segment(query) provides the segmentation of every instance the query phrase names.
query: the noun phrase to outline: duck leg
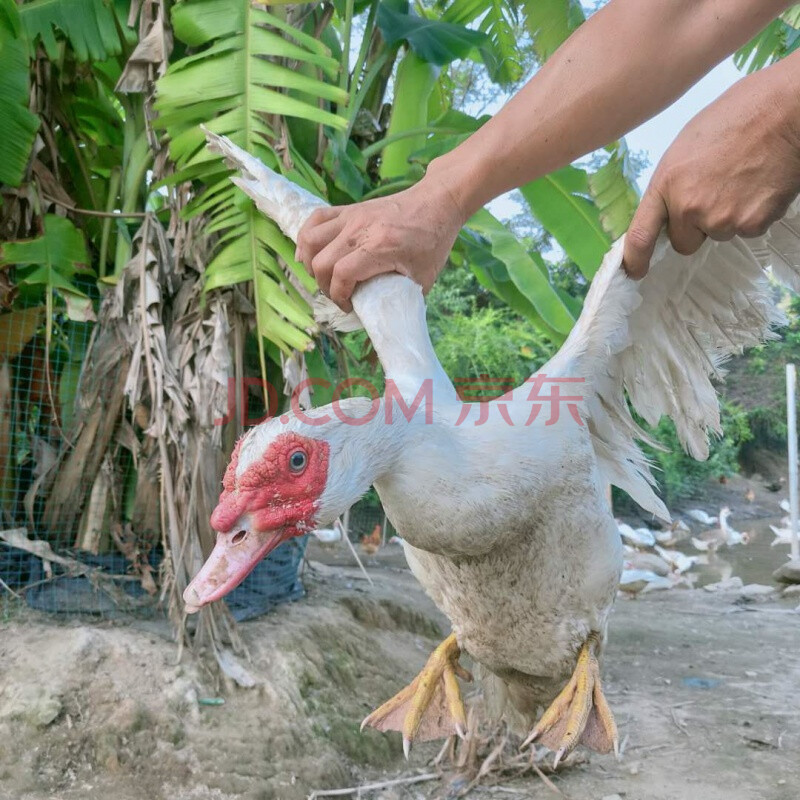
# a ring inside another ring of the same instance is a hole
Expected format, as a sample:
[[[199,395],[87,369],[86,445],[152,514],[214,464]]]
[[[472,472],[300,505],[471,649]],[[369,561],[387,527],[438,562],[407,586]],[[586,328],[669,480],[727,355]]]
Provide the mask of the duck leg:
[[[457,662],[461,652],[454,633],[449,635],[432,653],[419,675],[405,688],[366,717],[360,727],[370,726],[382,731],[397,730],[403,734],[403,748],[407,759],[413,740],[425,741],[457,734],[464,737],[466,727],[466,717],[457,677],[471,682],[472,675]]]
[[[536,741],[555,751],[554,767],[580,743],[598,752],[605,753],[612,751],[618,753],[618,733],[613,715],[603,694],[596,651],[599,641],[598,634],[592,633],[581,648],[575,670],[568,683],[545,712],[523,744],[523,748]]]

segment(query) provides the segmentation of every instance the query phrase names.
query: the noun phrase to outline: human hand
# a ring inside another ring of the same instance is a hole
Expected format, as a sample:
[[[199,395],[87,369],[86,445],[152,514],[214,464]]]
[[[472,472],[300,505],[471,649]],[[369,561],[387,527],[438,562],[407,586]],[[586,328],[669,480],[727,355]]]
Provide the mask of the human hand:
[[[626,271],[636,280],[647,273],[658,235],[665,223],[671,243],[677,252],[686,255],[696,252],[707,236],[720,242],[737,236],[752,237],[764,234],[771,224],[781,218],[800,191],[800,105],[797,99],[798,60],[793,56],[777,64],[743,79],[688,123],[662,158],[644,195],[626,236],[623,261]]]
[[[350,298],[357,284],[381,273],[394,272],[410,277],[428,291],[444,266],[458,232],[465,221],[458,204],[443,182],[429,172],[428,176],[412,187],[396,194],[346,206],[320,208],[314,212],[301,229],[297,242],[297,259],[305,264],[314,275],[321,290],[346,312],[352,309]]]

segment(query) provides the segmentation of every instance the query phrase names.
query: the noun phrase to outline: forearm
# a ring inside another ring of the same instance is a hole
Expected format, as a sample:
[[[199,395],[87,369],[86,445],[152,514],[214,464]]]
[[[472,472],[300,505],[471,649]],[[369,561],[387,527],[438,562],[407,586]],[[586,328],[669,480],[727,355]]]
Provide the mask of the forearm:
[[[496,196],[558,168],[620,136],[664,108],[713,67],[751,37],[790,4],[783,0],[613,0],[576,31],[547,63],[497,115],[458,148],[430,164],[427,179],[446,189],[466,218]]]

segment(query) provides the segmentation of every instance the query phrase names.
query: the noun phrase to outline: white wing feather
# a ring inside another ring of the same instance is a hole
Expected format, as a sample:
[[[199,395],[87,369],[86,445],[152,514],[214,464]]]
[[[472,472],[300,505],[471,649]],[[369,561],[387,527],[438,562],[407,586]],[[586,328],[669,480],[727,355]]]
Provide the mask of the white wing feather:
[[[721,433],[719,403],[711,376],[721,377],[719,366],[727,357],[774,336],[770,329],[783,320],[763,267],[772,266],[778,278],[792,286],[800,286],[800,208],[796,207],[765,236],[753,241],[706,242],[693,257],[678,255],[663,237],[660,241],[647,276],[638,283],[627,278],[622,268],[623,240],[618,241],[606,256],[592,284],[579,319],[560,352],[539,372],[585,378],[585,413],[600,466],[608,480],[630,494],[640,505],[666,520],[669,513],[653,491],[654,481],[648,462],[636,443],[649,438],[633,420],[626,398],[641,417],[654,426],[664,414],[674,420],[681,443],[692,456],[703,461],[708,455],[708,432]]]
[[[229,167],[239,170],[240,174],[231,176],[231,181],[253,200],[260,211],[277,224],[284,234],[296,242],[300,230],[305,222],[317,208],[329,206],[327,202],[267,167],[259,160],[234,144],[227,137],[218,135],[201,125],[206,137],[209,151],[223,155]],[[343,332],[361,329],[362,323],[354,313],[345,313],[329,299],[318,293],[314,298],[313,309],[316,321]]]
[[[431,343],[425,317],[425,305],[420,286],[404,276],[386,273],[359,285],[353,295],[354,312],[348,314],[342,311],[328,298],[318,293],[314,298],[313,310],[316,321],[338,331],[350,331],[365,328],[380,359],[387,379],[391,379],[402,397],[414,400],[426,380],[432,380],[435,396],[441,400],[456,401],[456,392],[436,356]],[[210,151],[224,156],[229,166],[240,171],[230,179],[249,196],[263,213],[275,222],[288,237],[295,241],[302,226],[315,209],[328,205],[325,201],[273,171],[225,137],[215,134],[203,127]]]

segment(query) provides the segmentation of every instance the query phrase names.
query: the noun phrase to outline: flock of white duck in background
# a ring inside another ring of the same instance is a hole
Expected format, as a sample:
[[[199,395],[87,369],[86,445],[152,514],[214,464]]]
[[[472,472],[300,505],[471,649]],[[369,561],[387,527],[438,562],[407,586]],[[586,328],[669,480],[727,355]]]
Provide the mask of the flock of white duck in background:
[[[730,523],[731,509],[727,506],[720,509],[718,516],[712,516],[702,509],[689,509],[684,515],[704,529],[695,534],[685,519],[678,519],[670,526],[662,530],[641,527],[635,528],[617,519],[618,530],[623,541],[624,553],[624,567],[620,583],[620,591],[630,595],[680,587],[693,588],[697,575],[690,572],[696,565],[707,566],[715,560],[718,549],[750,544],[751,533],[737,531]],[[788,500],[784,499],[779,505],[787,515],[781,519],[781,527],[769,525],[775,536],[772,546],[792,544]],[[338,520],[333,528],[313,531],[314,536],[323,544],[341,543],[343,539],[343,529]],[[682,542],[691,544],[698,553],[689,555],[674,547]],[[352,544],[347,541],[360,567],[364,569]],[[389,544],[398,544],[402,542],[398,536],[392,536]]]
[[[780,506],[786,515],[781,520],[781,527],[770,525],[771,529],[776,536],[772,543],[773,547],[779,545],[791,545],[792,532],[791,527],[790,508],[789,501],[785,499],[781,501]]]
[[[748,544],[751,537],[749,533],[736,531],[729,522],[731,511],[729,507],[722,507],[718,516],[712,516],[700,509],[692,509],[686,512],[686,516],[705,529],[694,535],[688,523],[682,519],[677,519],[668,529],[656,530],[645,527],[635,528],[618,520],[618,527],[625,551],[623,571],[619,590],[631,595],[681,586],[692,588],[697,577],[689,571],[697,565],[709,565],[716,557],[717,551],[721,548]],[[674,547],[681,542],[690,542],[698,554],[689,555]]]

